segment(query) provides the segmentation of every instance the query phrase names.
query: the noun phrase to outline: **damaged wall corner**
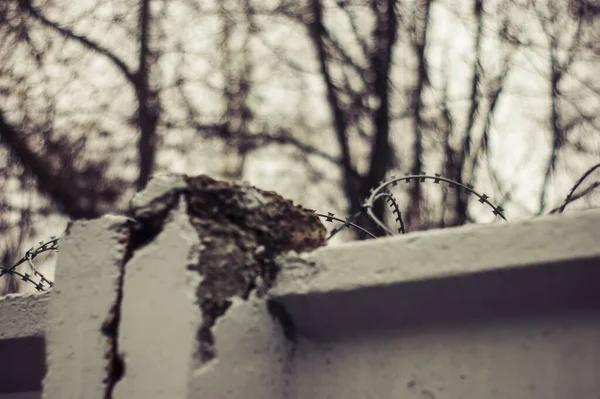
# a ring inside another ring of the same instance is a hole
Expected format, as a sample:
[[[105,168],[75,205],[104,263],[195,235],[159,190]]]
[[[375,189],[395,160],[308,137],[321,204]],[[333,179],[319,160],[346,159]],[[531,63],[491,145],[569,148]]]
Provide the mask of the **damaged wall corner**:
[[[106,216],[96,220],[75,222],[61,241],[55,285],[48,298],[46,338],[48,372],[44,381],[44,399],[257,398],[469,397],[553,398],[596,398],[600,388],[597,360],[600,356],[600,302],[597,234],[600,217],[598,210],[501,225],[472,226],[398,236],[311,251],[325,244],[325,229],[315,214],[272,192],[204,177],[165,176],[153,180],[132,202],[130,217]]]
[[[294,345],[289,339],[291,329],[271,314],[266,293],[275,280],[279,270],[278,257],[290,251],[309,251],[325,244],[325,229],[317,215],[276,194],[250,186],[215,180],[205,176],[189,177],[175,175],[156,177],[131,202],[129,217],[106,216],[98,220],[75,222],[61,244],[51,314],[48,355],[49,371],[44,384],[44,399],[63,398],[131,398],[246,397],[251,390],[254,397],[281,397]],[[84,381],[80,384],[65,383],[71,380]]]
[[[216,368],[229,383],[236,374],[234,368],[226,372],[222,367],[225,363],[246,368],[252,363],[242,352],[254,353],[254,363],[259,362],[262,370],[267,370],[265,361],[268,357],[258,347],[266,348],[280,360],[287,347],[279,326],[269,315],[263,290],[257,290],[257,286],[269,287],[277,273],[276,257],[283,252],[309,249],[325,244],[325,230],[317,216],[274,193],[200,176],[192,177],[164,176],[150,182],[147,189],[133,199],[131,212],[141,228],[153,230],[152,238],[134,252],[126,267],[119,346],[126,365],[125,375],[115,388],[113,398],[157,397],[184,398],[200,389],[212,392],[209,397],[217,397],[231,390],[233,386],[218,385],[219,380],[209,377]],[[235,328],[223,330],[222,325],[237,324]]]

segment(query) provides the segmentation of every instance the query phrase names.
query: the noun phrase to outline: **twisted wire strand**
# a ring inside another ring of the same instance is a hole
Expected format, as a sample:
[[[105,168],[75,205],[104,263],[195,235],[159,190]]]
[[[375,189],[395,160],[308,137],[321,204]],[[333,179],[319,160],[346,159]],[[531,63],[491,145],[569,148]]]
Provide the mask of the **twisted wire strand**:
[[[396,215],[395,221],[399,224],[398,233],[402,234],[405,233],[405,228],[400,209],[397,201],[395,197],[390,190],[387,185],[383,190],[384,193],[387,194],[384,198],[392,210],[392,214]]]
[[[315,211],[316,215],[320,217],[325,219],[326,222],[333,222],[335,221],[344,223],[342,225],[337,227],[332,230],[327,238],[327,240],[331,239],[337,233],[345,228],[352,227],[357,229],[373,238],[376,238],[376,236],[366,229],[352,222],[363,211],[358,212],[349,218],[343,219],[336,217],[334,213],[329,212],[326,214],[319,213]]]
[[[44,286],[47,285],[50,289],[54,283],[48,279],[36,269],[33,263],[33,259],[42,253],[53,250],[58,252],[58,243],[59,239],[53,236],[47,242],[40,241],[38,247],[29,249],[15,264],[10,267],[6,267],[0,266],[0,278],[6,274],[11,274],[20,277],[23,281],[32,283],[38,291],[43,291],[47,288]],[[28,273],[22,273],[14,269],[24,263],[28,263],[33,272],[33,275],[37,277],[39,281],[34,280]]]
[[[440,182],[447,183],[449,188],[455,188],[468,194],[472,194],[478,197],[478,202],[487,205],[492,208],[493,215],[501,217],[505,221],[504,211],[501,206],[496,206],[491,202],[486,194],[475,191],[473,186],[469,184],[464,184],[444,177],[437,173],[433,175],[429,175],[424,172],[419,175],[406,174],[400,177],[393,176],[387,180],[380,182],[379,185],[371,190],[369,195],[363,204],[363,208],[370,218],[388,234],[394,234],[388,227],[372,213],[372,208],[375,202],[390,190],[390,187],[395,187],[401,181],[405,181],[408,183],[415,178],[417,183],[421,183],[430,180],[439,185]],[[404,229],[403,221],[401,222],[403,233]]]
[[[396,216],[395,220],[399,225],[397,232],[403,234],[406,230],[398,203],[391,191],[391,187],[395,187],[400,181],[409,182],[415,178],[418,184],[429,180],[437,184],[441,182],[445,183],[451,188],[455,188],[469,194],[477,196],[479,202],[492,208],[494,215],[506,220],[502,207],[496,206],[489,201],[489,197],[485,194],[476,192],[472,185],[461,183],[444,177],[437,173],[432,176],[423,172],[419,175],[406,174],[400,177],[393,176],[386,180],[380,182],[377,187],[371,189],[368,196],[362,204],[362,209],[350,217],[344,219],[336,217],[334,213],[329,212],[325,214],[312,210],[318,217],[323,218],[325,222],[341,222],[342,224],[334,228],[327,237],[328,241],[340,231],[346,228],[354,228],[373,238],[377,238],[375,234],[353,222],[362,213],[367,214],[380,229],[388,235],[396,234],[374,214],[373,207],[376,201],[383,198]],[[33,261],[38,255],[47,251],[58,250],[59,239],[53,236],[46,242],[40,241],[39,246],[28,250],[23,257],[10,267],[0,266],[0,278],[6,274],[13,274],[19,277],[24,281],[32,283],[38,291],[42,291],[53,286],[53,282],[49,280],[35,268]],[[40,281],[35,280],[27,273],[22,273],[14,269],[27,262],[34,274]],[[565,202],[568,203],[569,196]],[[575,186],[570,195],[574,192]]]
[[[325,219],[326,222],[330,222],[337,221],[345,223],[336,227],[332,230],[327,238],[328,241],[336,234],[346,228],[352,227],[357,229],[368,235],[372,238],[378,238],[366,229],[352,222],[362,213],[366,211],[362,209],[346,220],[340,218],[336,218],[334,213],[328,212],[327,215],[317,213],[317,215]],[[396,198],[387,188],[384,197],[387,203],[392,208],[392,213],[396,215],[395,221],[399,223],[398,232],[400,233],[404,233],[405,229],[400,210]],[[386,233],[388,233],[386,226],[385,228]]]

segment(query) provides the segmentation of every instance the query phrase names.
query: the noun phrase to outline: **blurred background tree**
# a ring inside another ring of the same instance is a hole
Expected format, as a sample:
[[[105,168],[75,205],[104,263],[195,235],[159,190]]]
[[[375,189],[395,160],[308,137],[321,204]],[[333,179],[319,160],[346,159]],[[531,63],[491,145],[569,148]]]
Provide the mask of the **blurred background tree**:
[[[600,82],[595,72],[600,65],[600,4],[593,0],[297,0],[92,0],[81,3],[62,0],[4,0],[0,2],[0,254],[3,267],[11,264],[35,241],[61,233],[69,219],[89,218],[124,209],[134,192],[144,188],[153,172],[206,173],[222,178],[247,180],[262,188],[274,190],[308,207],[341,215],[354,215],[371,188],[390,174],[434,172],[475,187],[504,207],[510,220],[542,214],[559,205],[573,183],[600,156]],[[409,231],[492,221],[494,215],[463,193],[439,185],[401,183],[395,189]],[[586,195],[576,204],[583,208],[598,204],[598,196]],[[5,276],[0,283],[4,292],[17,290],[17,284]],[[357,222],[378,234],[370,220],[363,218]],[[374,210],[382,218],[389,217],[382,204]],[[348,232],[340,240],[358,238]],[[583,191],[598,187],[591,182]]]

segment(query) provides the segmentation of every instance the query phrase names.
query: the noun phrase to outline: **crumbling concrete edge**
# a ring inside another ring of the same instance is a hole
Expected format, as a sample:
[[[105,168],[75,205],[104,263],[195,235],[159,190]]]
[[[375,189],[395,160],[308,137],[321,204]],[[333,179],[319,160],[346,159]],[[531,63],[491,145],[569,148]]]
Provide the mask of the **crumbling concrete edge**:
[[[111,399],[114,388],[125,372],[125,363],[119,351],[119,329],[121,318],[121,307],[123,300],[123,289],[125,274],[125,266],[127,262],[131,257],[135,249],[133,245],[136,241],[136,237],[132,233],[134,223],[130,220],[126,220],[126,225],[128,232],[125,242],[125,249],[122,260],[119,263],[119,273],[116,283],[116,297],[108,315],[102,324],[101,329],[102,333],[106,338],[108,342],[108,349],[106,356],[108,362],[106,366],[105,388],[104,399]]]
[[[127,227],[129,232],[126,243],[126,247],[120,267],[120,273],[118,279],[116,300],[109,314],[102,325],[102,333],[108,338],[109,346],[106,382],[105,399],[111,399],[116,386],[124,376],[126,365],[123,355],[120,351],[119,338],[126,271],[127,264],[133,257],[136,252],[152,242],[161,231],[170,215],[171,210],[176,206],[180,195],[185,186],[182,181],[169,176],[162,176],[153,179],[148,187],[143,191],[136,194],[132,199],[130,205],[130,216],[127,220]]]
[[[218,320],[212,329],[217,339],[215,343],[218,355],[215,359],[193,370],[190,382],[188,398],[284,398],[293,397],[291,393],[297,347],[296,339],[288,339],[281,325],[265,305],[265,299],[252,293],[248,299],[232,298],[232,303],[226,315]]]
[[[145,245],[132,248],[131,255],[127,262],[123,288],[123,301],[121,307],[122,320],[119,331],[119,348],[127,371],[115,385],[111,395],[115,398],[154,397],[183,397],[186,387],[186,374],[189,370],[188,364],[193,342],[193,330],[199,322],[193,295],[194,288],[198,283],[197,277],[186,271],[186,266],[193,260],[197,260],[198,241],[186,220],[185,205],[181,196],[176,195],[168,200],[178,203],[173,209],[162,209],[154,218],[161,219],[153,223],[151,218],[138,224],[138,234],[144,234],[143,225],[160,226],[152,231],[153,235],[137,241]],[[175,341],[176,345],[170,345],[170,341]]]
[[[156,336],[150,338],[134,324],[146,325],[145,320],[150,321],[149,316],[141,316],[132,309],[140,309],[141,303],[128,295],[140,296],[142,292],[152,295],[143,281],[153,280],[148,272],[140,274],[140,268],[147,268],[139,258],[149,251],[164,251],[172,246],[166,244],[164,235],[165,229],[179,228],[177,235],[191,228],[193,215],[190,209],[190,200],[189,195],[192,191],[187,176],[160,176],[151,180],[147,188],[132,199],[130,213],[130,234],[126,253],[124,257],[116,311],[110,316],[103,331],[113,340],[109,378],[105,399],[127,397],[131,397],[133,390],[132,385],[142,377],[128,367],[128,357],[131,353],[131,345],[135,337],[160,345],[161,340]],[[282,326],[284,337],[294,344],[295,329],[292,320],[278,304],[266,300],[265,294],[272,282],[264,280],[260,276],[251,285],[248,292],[230,298],[246,302],[251,297],[262,302],[265,307],[264,311]],[[175,268],[167,268],[174,273],[195,274],[184,278],[189,282],[184,290],[181,278],[173,279],[169,277],[169,284],[175,284],[182,290],[189,291],[199,287],[203,280],[202,274],[194,266],[202,262],[202,238],[199,232],[194,231],[199,241],[195,244],[191,242],[187,244],[189,249],[187,269]],[[207,315],[199,304],[202,299],[200,291],[196,290],[195,297],[188,303],[193,303],[200,312],[196,340],[197,347],[208,346],[215,350],[215,339],[212,329],[222,319],[229,307],[216,314]],[[192,369],[198,371],[207,366],[214,358],[197,362],[198,358],[194,355]],[[146,355],[138,351],[136,367],[139,371],[144,363],[138,360]],[[142,370],[145,382],[153,379],[148,377],[149,370]],[[127,326],[123,331],[120,321],[124,316]],[[177,382],[175,390],[180,393],[182,385]],[[128,307],[127,314],[123,316],[123,305]],[[164,293],[156,292],[156,296],[164,298]],[[137,387],[135,391],[135,395],[142,394]],[[183,214],[187,217],[188,223],[183,222]],[[158,318],[163,310],[157,309]],[[196,316],[189,317],[196,323]],[[132,272],[138,276],[128,276]],[[123,383],[126,376],[129,381]],[[131,371],[124,374],[125,369]],[[208,326],[205,320],[210,320]],[[159,394],[154,390],[153,395]]]

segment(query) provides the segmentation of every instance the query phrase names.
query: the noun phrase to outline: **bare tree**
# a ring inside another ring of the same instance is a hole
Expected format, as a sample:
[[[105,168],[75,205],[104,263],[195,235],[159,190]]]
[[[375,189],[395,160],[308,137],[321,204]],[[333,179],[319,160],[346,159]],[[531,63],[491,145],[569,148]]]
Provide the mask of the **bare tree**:
[[[430,25],[431,0],[421,1],[415,2],[415,18],[410,26],[411,40],[417,60],[417,73],[416,82],[411,98],[411,108],[413,115],[414,143],[413,146],[413,162],[411,168],[411,174],[417,175],[422,173],[423,169],[423,137],[425,125],[423,117],[424,99],[424,92],[429,82],[428,73],[428,66],[426,50]],[[411,189],[410,198],[406,220],[407,225],[412,229],[419,229],[423,224],[420,218],[422,211],[422,186],[416,181],[414,181]]]
[[[587,111],[585,103],[591,96],[596,98],[600,91],[594,90],[595,83],[587,88],[587,93],[580,93],[581,83],[584,78],[581,74],[582,66],[587,65],[591,69],[597,64],[597,60],[588,61],[590,45],[590,27],[582,16],[573,19],[566,13],[568,5],[550,1],[542,3],[534,0],[531,4],[547,42],[547,53],[549,69],[549,86],[550,110],[548,118],[552,137],[550,154],[543,176],[539,205],[539,213],[543,213],[546,209],[548,204],[548,191],[551,179],[557,169],[557,163],[560,156],[565,156],[565,150],[571,140],[590,128],[598,132],[598,119],[593,112]],[[593,14],[593,7],[582,5],[588,12]]]
[[[393,53],[398,35],[398,3],[391,0],[375,0],[359,6],[364,13],[368,12],[375,20],[368,38],[359,31],[352,3],[347,2],[336,2],[335,7],[343,14],[352,30],[359,55],[354,57],[341,41],[334,36],[324,21],[324,8],[322,0],[311,0],[303,7],[294,6],[290,3],[282,3],[279,7],[279,11],[304,26],[314,47],[322,80],[325,86],[327,103],[329,107],[333,128],[340,154],[339,167],[341,171],[343,191],[349,203],[348,213],[352,215],[358,212],[370,189],[376,186],[386,175],[395,159],[393,149],[390,144],[390,88]],[[351,143],[355,139],[360,140],[369,150],[366,171],[360,171]],[[374,213],[383,219],[384,208],[383,203],[378,203]],[[374,133],[366,134],[363,127],[366,123]],[[370,221],[363,217],[360,222],[369,226]],[[371,224],[369,228],[378,233],[376,226]]]
[[[505,138],[500,113],[534,124],[550,141],[535,145],[549,154],[531,180],[540,180],[539,213],[556,201],[556,174],[580,175],[594,153],[599,131],[596,102],[600,91],[592,70],[599,60],[594,1],[466,0],[462,2],[419,0],[313,0],[268,2],[263,0],[184,1],[137,0],[132,7],[115,0],[99,0],[83,5],[61,0],[5,0],[0,3],[0,182],[8,190],[0,192],[0,232],[13,247],[24,242],[47,215],[63,215],[66,219],[91,218],[123,206],[128,196],[145,187],[154,170],[207,171],[233,179],[247,178],[253,165],[269,156],[268,163],[290,171],[277,179],[295,187],[299,198],[311,189],[324,203],[349,216],[357,214],[370,190],[391,174],[437,172],[463,184],[482,185],[497,202],[527,214],[537,213],[515,199],[530,183],[508,178],[502,169],[510,156],[500,150]],[[409,231],[459,225],[479,220],[473,208],[479,204],[463,192],[415,180],[395,188]],[[548,100],[548,106],[531,107],[531,116],[521,110],[529,101],[520,98],[518,76],[535,69],[541,93],[525,93]],[[439,37],[448,20],[461,27],[443,39]],[[374,233],[382,234],[369,218],[361,217],[356,221]],[[468,53],[456,55],[452,46],[469,40]],[[373,210],[379,218],[389,217],[382,200]],[[514,146],[532,142],[524,127]],[[582,165],[571,171],[562,160],[582,159]],[[8,233],[28,213],[28,225]],[[1,251],[7,263],[15,252],[7,249]],[[524,20],[524,15],[537,17],[537,25]],[[254,183],[262,185],[261,176],[253,176]]]

